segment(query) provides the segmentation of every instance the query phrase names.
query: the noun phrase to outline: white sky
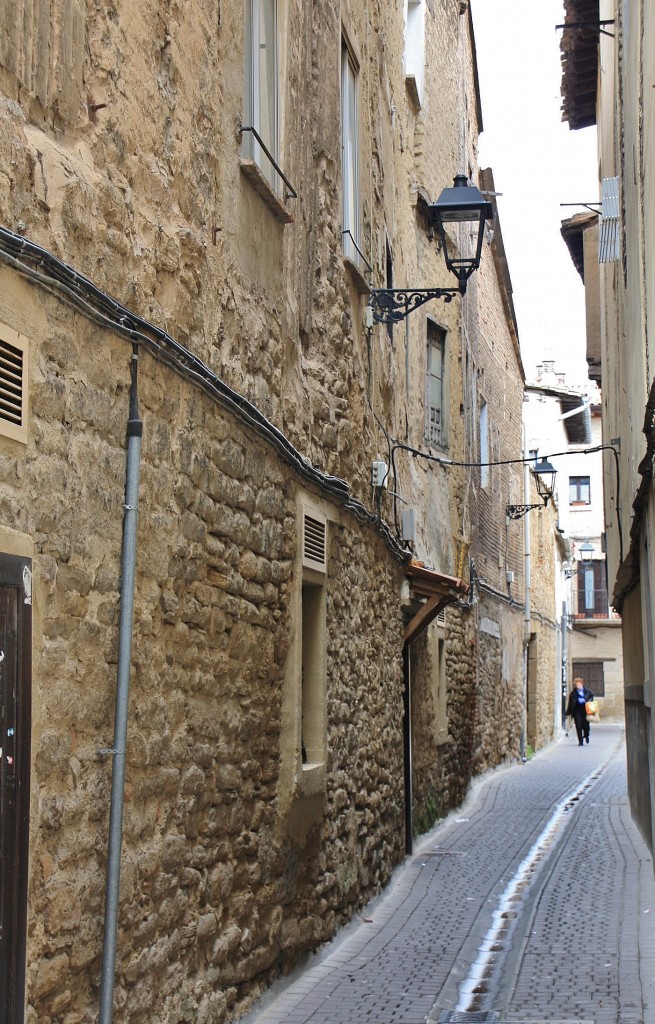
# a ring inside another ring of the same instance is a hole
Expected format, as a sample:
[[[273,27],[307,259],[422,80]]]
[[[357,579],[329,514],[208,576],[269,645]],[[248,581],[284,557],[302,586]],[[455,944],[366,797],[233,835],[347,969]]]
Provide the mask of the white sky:
[[[477,51],[484,131],[480,139],[480,167],[492,167],[497,192],[500,222],[509,265],[523,360],[528,381],[534,378],[535,365],[545,359],[555,359],[555,370],[566,373],[569,386],[587,379],[585,353],[584,288],[560,233],[561,221],[583,211],[583,207],[562,207],[561,203],[588,203],[598,201],[598,186],[595,127],[572,131],[561,119],[561,69],[559,43],[562,35],[554,26],[564,22],[563,0],[471,0]]]

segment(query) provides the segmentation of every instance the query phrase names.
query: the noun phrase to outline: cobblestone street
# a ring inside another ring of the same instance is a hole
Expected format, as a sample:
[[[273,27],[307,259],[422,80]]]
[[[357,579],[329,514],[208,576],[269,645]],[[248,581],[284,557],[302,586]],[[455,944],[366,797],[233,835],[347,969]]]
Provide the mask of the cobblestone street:
[[[398,870],[387,891],[322,954],[263,999],[248,1018],[248,1024],[416,1024],[457,1021],[601,1024],[655,1024],[655,884],[651,859],[631,819],[627,799],[623,732],[618,726],[592,726],[591,745],[580,748],[572,734],[526,763],[495,771],[476,784],[466,804],[419,841],[414,855]]]

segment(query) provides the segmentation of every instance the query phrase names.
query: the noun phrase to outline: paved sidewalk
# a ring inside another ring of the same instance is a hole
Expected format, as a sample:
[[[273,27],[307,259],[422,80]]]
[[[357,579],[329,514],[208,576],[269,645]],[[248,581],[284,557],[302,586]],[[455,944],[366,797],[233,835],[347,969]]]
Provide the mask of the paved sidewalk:
[[[655,1024],[655,883],[651,859],[630,817],[627,801],[623,733],[619,726],[593,725],[590,745],[580,748],[570,735],[525,764],[497,770],[475,784],[466,804],[418,842],[416,852],[395,874],[387,891],[304,968],[273,988],[245,1019],[248,1024],[415,1024],[461,1021],[592,1024]]]

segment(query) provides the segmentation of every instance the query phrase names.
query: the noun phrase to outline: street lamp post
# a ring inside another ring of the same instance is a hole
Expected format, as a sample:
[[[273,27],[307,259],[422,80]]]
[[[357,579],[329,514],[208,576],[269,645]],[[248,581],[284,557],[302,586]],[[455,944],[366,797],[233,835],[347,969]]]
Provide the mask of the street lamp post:
[[[579,547],[581,566],[579,569],[566,568],[564,572],[566,578],[568,579],[577,574],[584,572],[591,567],[593,556],[594,548],[588,539]]]
[[[436,229],[440,239],[447,268],[457,278],[458,286],[449,288],[396,288],[372,289],[370,293],[369,306],[373,320],[382,323],[394,323],[403,320],[415,309],[432,299],[442,299],[449,303],[457,294],[464,295],[469,277],[479,267],[484,236],[485,221],[493,219],[493,206],[475,186],[469,185],[466,175],[460,174],[455,177],[453,186],[443,190],[437,202],[428,206],[429,221]],[[446,226],[450,224],[469,225],[471,230],[467,232],[459,232],[456,244],[449,235]]]
[[[554,493],[554,485],[556,474],[556,470],[548,460],[542,459],[534,465],[533,469],[537,491],[543,503],[531,504],[522,504],[518,505],[510,504],[506,505],[506,517],[508,521],[522,518],[529,510],[545,508]]]

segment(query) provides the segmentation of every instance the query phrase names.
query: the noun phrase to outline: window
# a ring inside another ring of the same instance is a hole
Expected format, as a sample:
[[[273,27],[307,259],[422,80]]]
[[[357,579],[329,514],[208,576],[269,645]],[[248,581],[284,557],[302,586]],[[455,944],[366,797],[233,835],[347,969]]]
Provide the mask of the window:
[[[577,574],[577,611],[576,618],[609,618],[609,610],[606,576],[606,562],[602,560],[594,560],[590,566]]]
[[[323,764],[325,758],[326,717],[323,680],[325,629],[325,589],[323,585],[304,581],[302,585],[302,692],[301,756],[303,765]]]
[[[571,476],[569,479],[569,501],[570,505],[590,505],[590,476]]]
[[[27,365],[28,349],[27,340],[5,325],[0,324],[0,434],[18,441],[27,443]]]
[[[301,624],[301,759],[304,771],[324,764],[326,757],[327,730],[326,687],[326,599],[325,582],[327,567],[327,522],[325,516],[313,509],[303,508],[303,528]]]
[[[342,43],[341,88],[342,149],[342,193],[343,215],[342,221],[344,254],[358,265],[358,249],[360,242],[359,213],[358,148],[357,83],[358,73],[356,64],[349,48],[344,39]]]
[[[249,0],[246,48],[246,104],[245,121],[255,129],[275,161],[279,164],[278,118],[277,17],[277,0]],[[260,144],[251,133],[244,133],[244,144],[248,156],[253,159],[272,188],[277,192],[279,181],[278,174]]]
[[[444,628],[446,622],[437,617],[435,627],[431,630],[432,674],[432,694],[435,717],[436,739],[438,744],[446,742],[448,738],[447,681],[446,670],[445,641]]]
[[[446,437],[444,417],[444,378],[445,356],[445,332],[432,321],[427,320],[427,367],[426,390],[426,437],[428,441],[443,445]]]
[[[580,661],[574,660],[572,666],[572,678],[582,678],[586,687],[594,694],[594,697],[605,697],[604,663],[601,661]]]
[[[405,0],[405,35],[404,58],[406,86],[409,94],[415,107],[419,109],[423,104],[425,60],[424,56],[425,42],[425,5],[423,0]]]
[[[490,469],[489,464],[489,435],[488,412],[488,407],[486,402],[482,400],[480,408],[479,422],[480,440],[480,461],[481,465],[480,476],[480,481],[481,487],[487,487],[489,483]]]

